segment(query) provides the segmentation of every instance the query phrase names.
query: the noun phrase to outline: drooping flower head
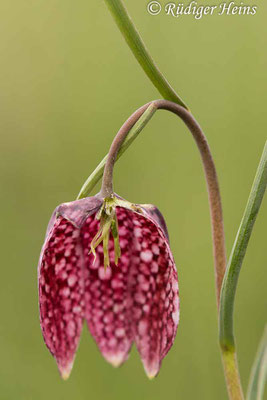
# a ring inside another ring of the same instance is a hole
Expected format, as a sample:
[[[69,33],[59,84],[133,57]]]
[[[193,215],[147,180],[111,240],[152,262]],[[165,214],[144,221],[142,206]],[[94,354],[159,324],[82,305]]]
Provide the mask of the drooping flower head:
[[[148,376],[153,377],[158,373],[162,361],[172,345],[175,337],[179,319],[179,305],[177,273],[170,248],[165,221],[157,208],[151,205],[137,205],[129,203],[115,195],[105,198],[97,196],[62,204],[56,208],[49,223],[38,266],[40,314],[41,327],[46,344],[56,361],[62,377],[66,379],[70,374],[79,341],[84,319],[104,358],[115,366],[119,366],[127,359],[132,343],[136,344]]]

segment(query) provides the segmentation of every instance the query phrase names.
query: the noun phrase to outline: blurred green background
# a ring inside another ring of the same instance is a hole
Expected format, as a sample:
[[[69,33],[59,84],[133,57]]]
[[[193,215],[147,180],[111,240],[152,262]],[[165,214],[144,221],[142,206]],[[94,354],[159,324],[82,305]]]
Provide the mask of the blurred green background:
[[[181,299],[181,320],[175,344],[164,362],[159,376],[151,383],[146,377],[135,349],[125,366],[115,370],[103,360],[85,327],[71,377],[68,382],[61,382],[54,361],[43,343],[38,317],[37,280],[37,263],[47,224],[53,210],[59,203],[74,200],[85,179],[106,153],[114,135],[126,118],[139,106],[160,96],[143,73],[124,42],[103,1],[37,0],[2,0],[0,4],[0,53],[1,211],[1,266],[0,293],[1,314],[0,337],[0,400],[92,399],[97,400],[227,399],[217,340],[217,324],[208,202],[200,159],[191,137],[177,117],[159,112],[117,165],[115,173],[115,191],[133,202],[155,203],[165,215],[179,274]],[[223,200],[227,248],[229,254],[246,202],[266,137],[266,105],[267,101],[266,4],[259,0],[256,16],[208,16],[197,21],[188,15],[175,19],[165,15],[151,16],[146,11],[147,1],[127,1],[126,5],[156,61],[173,86],[188,104],[206,133],[217,165]],[[240,278],[236,304],[235,324],[242,381],[246,387],[250,368],[266,319],[267,300],[266,295],[266,230],[267,202],[265,198],[253,233]]]

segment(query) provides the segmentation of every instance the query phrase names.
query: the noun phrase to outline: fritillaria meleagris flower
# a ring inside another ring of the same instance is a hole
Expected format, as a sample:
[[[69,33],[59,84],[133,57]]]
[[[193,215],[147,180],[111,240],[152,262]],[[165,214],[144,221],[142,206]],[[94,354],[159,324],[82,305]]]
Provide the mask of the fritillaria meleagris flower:
[[[162,361],[172,345],[175,337],[179,318],[179,303],[177,273],[169,245],[168,236],[164,219],[156,207],[149,205],[134,205],[116,196],[106,200],[96,196],[59,205],[53,214],[48,226],[45,242],[43,246],[38,267],[40,314],[41,327],[46,345],[56,360],[62,377],[66,379],[70,374],[81,333],[84,319],[104,358],[114,366],[119,366],[127,359],[131,346],[135,342],[148,376],[153,378],[158,372]]]

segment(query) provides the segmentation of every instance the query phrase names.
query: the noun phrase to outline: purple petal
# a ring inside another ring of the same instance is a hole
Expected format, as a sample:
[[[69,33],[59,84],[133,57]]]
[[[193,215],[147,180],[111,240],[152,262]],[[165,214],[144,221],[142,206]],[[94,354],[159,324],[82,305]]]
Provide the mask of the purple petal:
[[[47,346],[57,362],[59,370],[63,378],[67,379],[70,373],[80,337],[84,312],[84,303],[83,298],[84,294],[83,263],[82,250],[79,237],[79,230],[74,227],[69,221],[60,217],[55,220],[52,216],[54,220],[54,226],[50,228],[50,231],[47,237],[41,253],[38,270],[39,286],[40,321],[44,339]]]
[[[149,218],[136,213],[132,214],[132,218],[134,225],[134,253],[132,259],[131,272],[130,277],[132,297],[134,301],[132,310],[133,326],[136,344],[145,368],[147,375],[151,378],[158,374],[162,360],[172,346],[176,333],[179,320],[179,308],[178,285],[177,274],[173,258],[169,247],[168,240],[157,222]]]
[[[99,228],[99,222],[93,216],[88,218],[82,229],[82,239],[84,252],[87,268],[87,274],[85,284],[85,317],[87,321],[88,327],[98,346],[103,356],[114,366],[119,366],[126,360],[133,341],[133,335],[131,327],[131,314],[129,310],[131,303],[127,286],[132,245],[132,233],[133,225],[128,211],[121,208],[116,209],[118,219],[121,254],[117,267],[114,263],[114,247],[112,238],[109,242],[110,268],[104,269],[103,252],[103,247],[101,243],[96,249],[96,260],[92,254],[88,255],[90,248],[91,241],[96,234]]]
[[[169,242],[169,237],[166,223],[162,214],[159,209],[155,206],[151,204],[142,204],[141,207],[145,213],[149,216],[147,217],[151,218],[154,223],[158,224],[161,229],[164,233],[166,237],[168,240]]]
[[[78,228],[82,226],[88,217],[96,213],[101,206],[104,201],[96,196],[92,197],[89,197],[67,203],[64,203],[57,207],[56,212],[69,221]]]

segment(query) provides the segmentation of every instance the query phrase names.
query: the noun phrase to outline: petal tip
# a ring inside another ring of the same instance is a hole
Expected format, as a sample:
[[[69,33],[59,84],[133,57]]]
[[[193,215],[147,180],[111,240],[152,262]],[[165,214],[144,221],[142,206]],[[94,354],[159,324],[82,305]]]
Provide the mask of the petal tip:
[[[144,368],[147,376],[149,380],[153,380],[158,374],[159,373],[160,365],[157,363],[153,364],[155,365],[145,365],[144,363]]]
[[[150,381],[154,380],[155,376],[156,378],[156,373],[155,375],[151,375],[147,374],[147,376]]]
[[[60,365],[58,366],[61,377],[65,382],[69,377],[71,373],[73,365],[73,361],[70,362],[64,366]]]
[[[124,353],[119,353],[115,354],[105,354],[104,356],[107,361],[114,367],[117,368],[121,366],[126,360],[127,358]]]

